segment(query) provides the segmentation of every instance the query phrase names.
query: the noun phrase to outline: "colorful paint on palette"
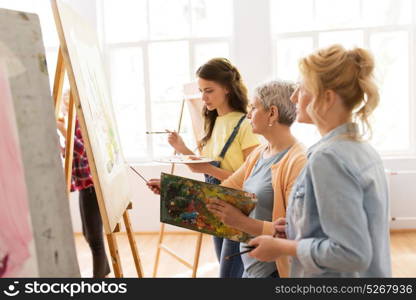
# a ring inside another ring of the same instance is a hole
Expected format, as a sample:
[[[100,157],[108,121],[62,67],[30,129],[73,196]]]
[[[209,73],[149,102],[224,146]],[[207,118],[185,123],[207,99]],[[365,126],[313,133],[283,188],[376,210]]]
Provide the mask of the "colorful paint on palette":
[[[213,198],[219,199],[234,205],[247,215],[254,207],[257,201],[254,194],[224,187],[174,175],[162,173],[161,178],[161,222],[221,237],[237,241],[244,242],[252,237],[248,234],[225,225],[207,209],[206,204]]]

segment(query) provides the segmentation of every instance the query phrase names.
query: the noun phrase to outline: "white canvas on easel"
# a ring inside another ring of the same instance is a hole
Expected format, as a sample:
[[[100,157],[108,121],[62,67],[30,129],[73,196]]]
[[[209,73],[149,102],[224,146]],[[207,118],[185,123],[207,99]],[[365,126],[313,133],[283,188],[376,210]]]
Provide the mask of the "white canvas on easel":
[[[203,111],[203,106],[204,106],[198,86],[196,82],[185,84],[183,88],[184,98],[187,105],[191,121],[195,142],[196,143],[202,139],[204,135],[204,120],[202,115]]]
[[[71,164],[73,145],[73,130],[75,122],[75,109],[79,124],[90,169],[103,225],[105,231],[113,265],[113,270],[116,277],[123,277],[121,261],[118,249],[117,239],[115,234],[120,231],[121,220],[124,222],[138,277],[143,277],[143,271],[128,211],[132,206],[130,189],[128,183],[128,167],[124,159],[118,134],[109,91],[99,49],[97,34],[86,21],[61,0],[51,0],[52,9],[60,42],[60,49],[58,55],[53,94],[57,111],[59,111],[59,99],[61,95],[64,72],[68,75],[70,87],[69,118],[66,140],[66,147],[65,172],[68,185],[71,177]]]

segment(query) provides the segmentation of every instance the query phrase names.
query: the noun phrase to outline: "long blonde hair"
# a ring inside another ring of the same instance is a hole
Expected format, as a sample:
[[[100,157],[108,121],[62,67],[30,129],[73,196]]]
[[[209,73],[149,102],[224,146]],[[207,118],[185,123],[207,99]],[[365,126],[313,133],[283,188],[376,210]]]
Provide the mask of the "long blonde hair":
[[[327,48],[323,48],[308,56],[300,60],[299,67],[307,88],[313,95],[314,99],[310,108],[312,118],[320,119],[318,109],[322,103],[322,98],[326,90],[331,90],[340,96],[346,108],[351,112],[353,121],[361,124],[361,132],[352,137],[359,140],[365,136],[371,137],[372,131],[371,125],[369,121],[370,116],[379,103],[379,93],[373,77],[374,64],[374,60],[372,56],[367,50],[360,48],[355,48],[351,50],[346,50],[340,45],[334,45]]]

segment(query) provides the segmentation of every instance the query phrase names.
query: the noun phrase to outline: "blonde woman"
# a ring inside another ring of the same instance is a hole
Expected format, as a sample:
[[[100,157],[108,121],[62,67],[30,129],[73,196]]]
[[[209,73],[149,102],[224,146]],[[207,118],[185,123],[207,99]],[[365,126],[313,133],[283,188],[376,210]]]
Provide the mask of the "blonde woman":
[[[257,247],[249,255],[263,261],[270,261],[280,257],[291,256],[291,277],[391,277],[388,213],[388,198],[387,185],[382,162],[379,155],[364,139],[363,133],[371,133],[368,118],[377,106],[379,101],[378,91],[373,81],[374,60],[367,50],[359,48],[347,51],[341,46],[335,45],[312,54],[300,60],[301,82],[292,97],[292,101],[296,104],[298,113],[297,118],[299,122],[315,124],[323,138],[308,150],[308,162],[294,186],[287,212],[287,225],[278,227],[281,234],[286,233],[287,239],[262,236],[253,239],[249,244]]]

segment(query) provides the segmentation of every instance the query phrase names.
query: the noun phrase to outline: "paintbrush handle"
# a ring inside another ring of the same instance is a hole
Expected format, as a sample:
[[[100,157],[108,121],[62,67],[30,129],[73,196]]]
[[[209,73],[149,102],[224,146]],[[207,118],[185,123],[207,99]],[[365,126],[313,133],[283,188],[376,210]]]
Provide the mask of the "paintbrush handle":
[[[156,131],[154,132],[146,131],[146,134],[168,134],[169,132],[162,131],[160,132]]]
[[[148,183],[148,180],[144,177],[136,170],[131,166],[129,167],[141,178],[147,183]]]
[[[235,253],[225,257],[225,259],[229,260],[231,258],[235,256],[247,253],[251,251],[257,247],[254,246],[243,246],[243,247],[248,249],[246,250],[241,252]]]

